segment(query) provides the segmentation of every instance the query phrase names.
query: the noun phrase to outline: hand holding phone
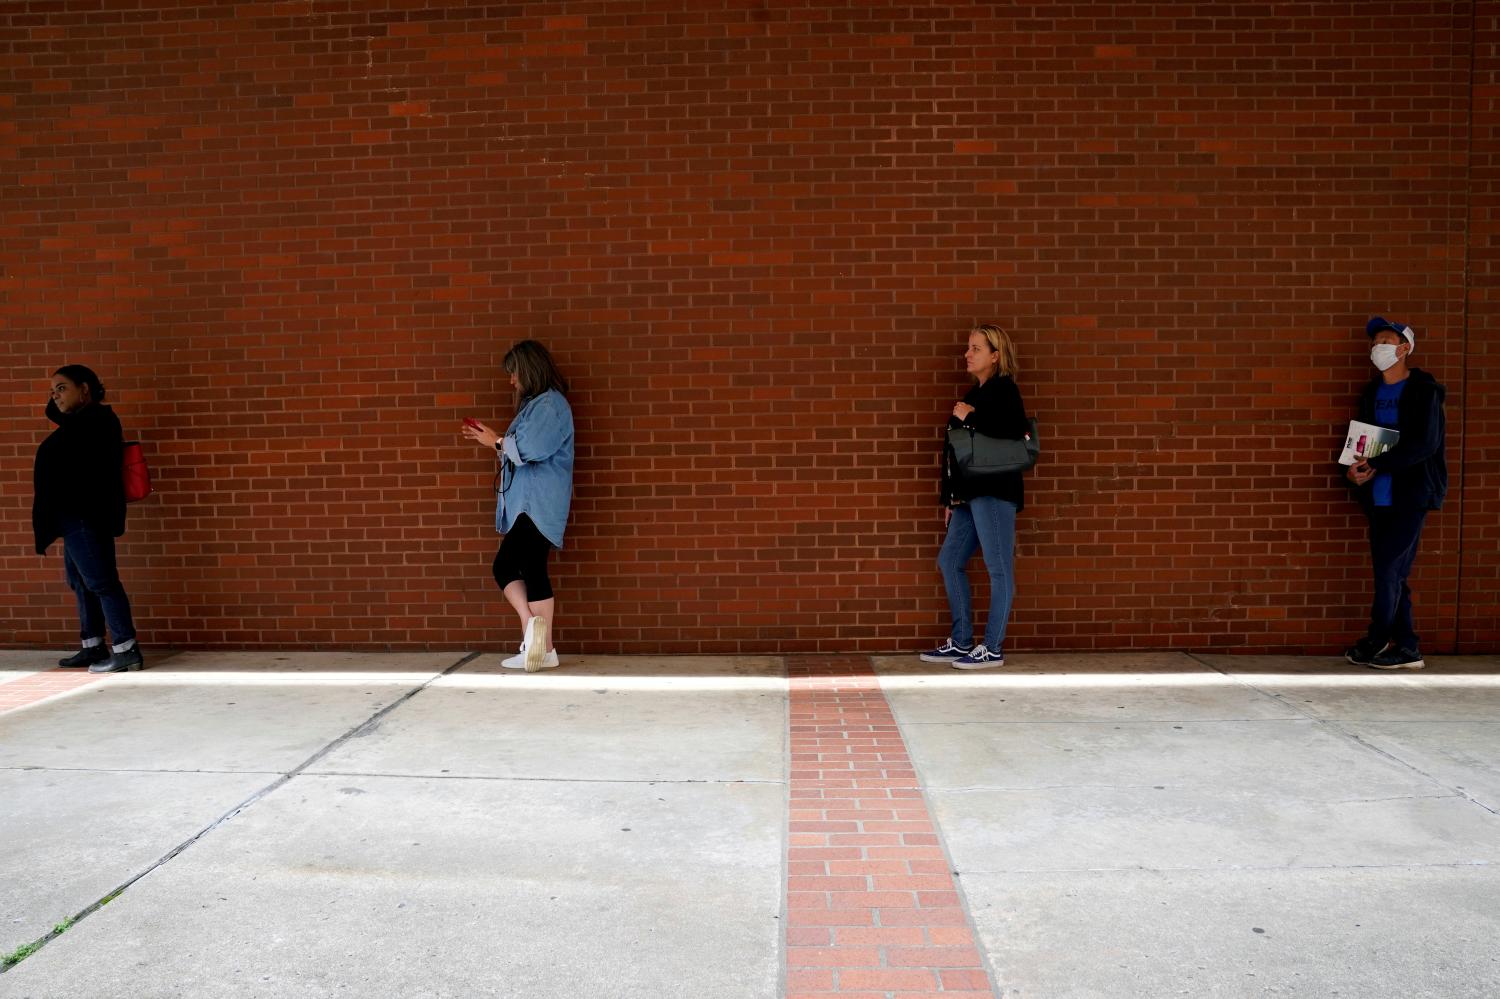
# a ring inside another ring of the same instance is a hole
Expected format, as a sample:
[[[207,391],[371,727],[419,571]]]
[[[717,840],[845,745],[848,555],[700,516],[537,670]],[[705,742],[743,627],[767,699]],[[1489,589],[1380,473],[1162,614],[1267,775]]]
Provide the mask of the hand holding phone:
[[[469,417],[463,417],[463,426],[475,429],[480,429],[481,427],[480,423],[475,418]]]

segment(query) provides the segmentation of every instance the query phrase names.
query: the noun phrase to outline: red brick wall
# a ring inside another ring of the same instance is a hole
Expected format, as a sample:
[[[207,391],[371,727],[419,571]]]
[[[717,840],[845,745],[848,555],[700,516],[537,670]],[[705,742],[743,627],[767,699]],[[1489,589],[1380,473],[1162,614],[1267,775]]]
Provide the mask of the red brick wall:
[[[914,647],[944,633],[935,475],[936,430],[962,388],[961,341],[973,320],[998,320],[1018,338],[1027,403],[1043,420],[1047,455],[1028,485],[1010,649],[1333,650],[1361,630],[1368,593],[1361,522],[1330,461],[1367,367],[1362,321],[1381,312],[1419,327],[1418,361],[1449,385],[1451,501],[1428,527],[1415,588],[1429,650],[1497,645],[1500,421],[1493,323],[1497,3],[911,5],[870,2],[524,3],[19,3],[0,10],[0,485],[0,644],[66,643],[76,627],[58,558],[30,554],[28,479],[48,372],[65,361],[99,369],[129,430],[148,442],[160,492],[133,510],[122,561],[146,641],[156,645],[503,646],[515,630],[487,572],[494,543],[489,459],[456,433],[465,414],[503,422],[509,403],[499,356],[522,336],[548,341],[574,382],[580,458],[568,547],[555,561],[564,649],[594,651],[872,651]]]
[[[1475,9],[1470,229],[1468,273],[1468,333],[1463,375],[1468,403],[1465,410],[1461,552],[1461,593],[1458,640],[1463,649],[1500,648],[1500,342],[1495,337],[1500,328],[1500,189],[1500,2],[1488,0]]]

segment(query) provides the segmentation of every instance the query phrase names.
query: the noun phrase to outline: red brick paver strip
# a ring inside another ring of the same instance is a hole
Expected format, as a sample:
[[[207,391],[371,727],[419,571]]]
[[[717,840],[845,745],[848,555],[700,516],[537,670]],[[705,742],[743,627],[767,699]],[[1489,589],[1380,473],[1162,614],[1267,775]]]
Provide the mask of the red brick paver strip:
[[[995,995],[897,724],[869,662],[861,657],[791,657],[789,661],[791,762],[787,900],[786,959],[787,999],[910,999],[917,996],[941,996],[945,999],[991,999]]]
[[[0,713],[31,705],[104,679],[109,674],[94,674],[84,670],[54,670],[39,672],[0,683]]]

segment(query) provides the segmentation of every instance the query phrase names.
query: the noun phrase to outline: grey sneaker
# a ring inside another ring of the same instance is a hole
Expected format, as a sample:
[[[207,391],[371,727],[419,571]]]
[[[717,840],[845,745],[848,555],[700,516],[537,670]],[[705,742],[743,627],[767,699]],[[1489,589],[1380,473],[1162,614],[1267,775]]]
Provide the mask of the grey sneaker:
[[[108,673],[140,670],[144,668],[144,659],[140,648],[137,644],[127,651],[113,654],[103,661],[95,663],[88,668],[91,673]]]
[[[104,661],[110,657],[110,649],[103,644],[88,648],[84,648],[70,656],[61,659],[57,662],[60,668],[69,669],[84,668]]]

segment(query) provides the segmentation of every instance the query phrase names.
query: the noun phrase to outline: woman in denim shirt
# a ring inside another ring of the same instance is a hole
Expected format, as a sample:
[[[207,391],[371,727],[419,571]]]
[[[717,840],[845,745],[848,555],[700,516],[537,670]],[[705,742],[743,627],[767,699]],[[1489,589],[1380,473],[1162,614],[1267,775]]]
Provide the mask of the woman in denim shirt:
[[[557,667],[558,657],[551,640],[551,623],[554,619],[554,597],[546,565],[551,548],[561,548],[571,499],[574,458],[574,423],[566,395],[569,387],[545,347],[532,339],[517,343],[504,357],[503,366],[520,398],[519,410],[502,437],[478,421],[466,422],[464,436],[496,451],[500,466],[495,529],[504,535],[493,564],[494,578],[520,619],[523,635],[520,654],[503,661],[501,666],[530,672]]]

